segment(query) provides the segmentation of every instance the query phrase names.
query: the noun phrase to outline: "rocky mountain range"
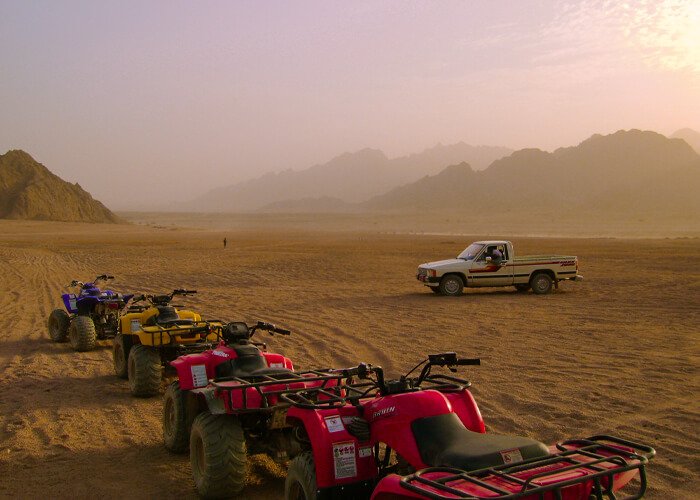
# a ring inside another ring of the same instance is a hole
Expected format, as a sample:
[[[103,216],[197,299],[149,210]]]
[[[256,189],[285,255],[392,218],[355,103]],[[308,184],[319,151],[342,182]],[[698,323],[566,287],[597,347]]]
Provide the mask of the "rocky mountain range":
[[[116,223],[122,221],[100,202],[96,200],[78,184],[72,184],[63,180],[51,172],[43,165],[37,162],[26,152],[19,150],[11,150],[0,156],[0,218],[13,219],[48,220],[75,222],[99,222]]]
[[[269,173],[251,180],[213,190],[191,202],[186,208],[193,211],[245,212],[256,211],[270,205],[284,207],[309,205],[309,209],[324,203],[310,201],[316,198],[337,199],[344,203],[359,203],[386,192],[394,187],[415,181],[427,175],[436,174],[447,165],[467,160],[476,170],[485,168],[497,159],[509,154],[513,151],[505,147],[473,146],[463,143],[452,145],[440,145],[417,154],[391,159],[380,150],[366,149],[353,153],[345,153],[323,164],[316,165],[304,170],[287,170],[276,173]]]
[[[577,146],[558,149],[551,153],[535,149],[523,149],[494,162],[484,171],[475,171],[466,162],[448,167],[438,174],[392,190],[363,204],[365,211],[457,211],[488,214],[515,211],[607,210],[611,213],[655,213],[699,214],[700,207],[700,156],[683,140],[648,131],[628,130],[604,136],[594,135]]]

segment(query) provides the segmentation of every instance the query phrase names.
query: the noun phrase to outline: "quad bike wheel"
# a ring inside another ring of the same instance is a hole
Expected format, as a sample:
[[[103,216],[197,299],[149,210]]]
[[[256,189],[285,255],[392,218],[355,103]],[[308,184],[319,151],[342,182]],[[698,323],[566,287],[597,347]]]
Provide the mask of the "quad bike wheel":
[[[149,397],[158,394],[160,388],[162,376],[162,368],[160,356],[156,350],[140,345],[134,345],[130,350],[128,357],[128,367],[127,369],[130,388],[133,395],[139,397]]]
[[[553,280],[549,274],[541,272],[537,273],[531,278],[530,283],[533,293],[541,295],[550,293],[552,289],[553,285]]]
[[[519,285],[515,285],[516,291],[520,293],[525,293],[531,289],[529,288],[531,288],[529,284],[517,284]]]
[[[200,495],[209,498],[225,498],[241,491],[244,487],[247,467],[247,453],[245,439],[242,427],[239,421],[236,417],[228,415],[213,415],[207,411],[199,414],[194,420],[190,436],[190,458],[195,485]]]
[[[285,482],[285,500],[315,500],[317,497],[317,492],[316,473],[312,453],[308,451],[300,454],[293,459],[290,464]]]
[[[182,391],[178,381],[174,381],[167,388],[164,396],[162,426],[163,428],[163,436],[165,447],[169,450],[176,453],[183,453],[187,451],[189,447],[190,435],[191,428],[198,409],[196,405],[197,401],[189,394]]]
[[[93,350],[96,345],[96,332],[93,320],[87,316],[77,316],[72,319],[68,332],[68,335],[71,346],[75,351],[81,352]]]
[[[125,347],[124,336],[121,334],[117,334],[113,341],[113,364],[115,373],[119,378],[128,379],[128,355]]]
[[[55,342],[64,342],[68,340],[68,331],[70,324],[70,316],[62,309],[56,309],[51,312],[48,321],[48,331],[50,339]]]
[[[443,277],[438,288],[441,294],[448,296],[456,296],[461,295],[464,287],[464,284],[461,278],[456,275],[453,274]]]

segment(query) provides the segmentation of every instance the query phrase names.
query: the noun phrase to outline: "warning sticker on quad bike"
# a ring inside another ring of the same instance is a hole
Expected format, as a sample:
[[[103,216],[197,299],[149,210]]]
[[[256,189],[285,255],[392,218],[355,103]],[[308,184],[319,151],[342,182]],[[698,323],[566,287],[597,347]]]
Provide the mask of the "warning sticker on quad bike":
[[[191,371],[193,382],[194,387],[202,387],[207,386],[208,382],[205,365],[191,365]]]
[[[341,418],[337,416],[333,416],[327,417],[325,419],[326,426],[329,432],[331,433],[344,431],[345,429]]]
[[[135,333],[141,330],[141,327],[140,320],[136,319],[132,319],[131,322],[131,332]]]
[[[334,443],[333,446],[334,466],[336,479],[352,478],[357,476],[355,444],[352,440],[348,442]]]
[[[503,460],[504,464],[510,464],[515,462],[519,462],[523,460],[520,450],[516,448],[517,449],[505,450],[500,452]]]

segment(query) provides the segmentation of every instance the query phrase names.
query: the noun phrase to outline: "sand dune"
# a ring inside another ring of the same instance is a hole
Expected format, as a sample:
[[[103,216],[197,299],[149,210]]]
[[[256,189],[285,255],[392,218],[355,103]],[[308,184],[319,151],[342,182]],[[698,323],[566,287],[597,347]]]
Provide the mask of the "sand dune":
[[[542,297],[505,290],[471,291],[459,298],[436,297],[412,279],[417,263],[455,255],[471,237],[372,234],[368,232],[239,230],[231,231],[160,229],[151,227],[0,221],[0,495],[7,497],[95,497],[114,498],[195,497],[188,457],[169,454],[162,446],[159,399],[131,398],[126,383],[113,375],[109,343],[89,353],[73,353],[67,345],[50,343],[44,326],[50,310],[59,306],[64,284],[108,271],[118,277],[113,288],[157,293],[185,285],[201,291],[187,302],[211,318],[273,321],[293,330],[291,338],[266,337],[270,349],[290,356],[299,368],[352,365],[362,361],[381,365],[396,376],[428,353],[447,349],[482,358],[482,366],[466,371],[490,431],[525,435],[547,441],[607,432],[650,443],[659,453],[650,469],[648,498],[690,498],[700,489],[698,464],[700,416],[698,364],[700,357],[700,271],[700,239],[660,239],[648,240],[519,238],[515,240],[519,252],[557,252],[579,255],[586,282],[563,285],[558,293]],[[285,472],[264,460],[256,460],[246,497],[280,498]],[[230,247],[220,248],[225,233]]]

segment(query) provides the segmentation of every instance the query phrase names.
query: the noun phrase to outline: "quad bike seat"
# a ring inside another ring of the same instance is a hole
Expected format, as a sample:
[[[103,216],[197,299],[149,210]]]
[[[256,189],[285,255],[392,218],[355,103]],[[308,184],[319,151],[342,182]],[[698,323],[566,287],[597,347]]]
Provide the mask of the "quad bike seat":
[[[548,447],[541,442],[524,437],[478,433],[468,430],[454,412],[437,416],[415,419],[411,425],[423,462],[430,466],[446,466],[471,471],[549,455]]]
[[[173,306],[167,306],[157,305],[158,314],[149,318],[148,324],[164,326],[183,325],[192,324],[194,320],[188,319],[181,319]]]
[[[236,353],[236,357],[219,364],[215,368],[215,379],[239,377],[272,376],[280,375],[285,376],[294,372],[286,368],[272,368],[268,367],[266,360],[259,349],[254,345],[242,342],[230,346]]]

